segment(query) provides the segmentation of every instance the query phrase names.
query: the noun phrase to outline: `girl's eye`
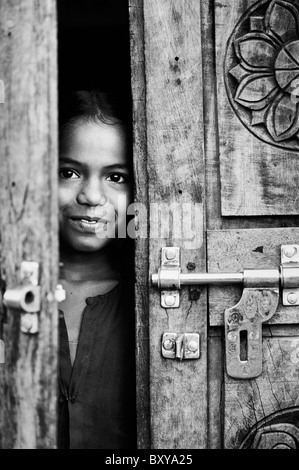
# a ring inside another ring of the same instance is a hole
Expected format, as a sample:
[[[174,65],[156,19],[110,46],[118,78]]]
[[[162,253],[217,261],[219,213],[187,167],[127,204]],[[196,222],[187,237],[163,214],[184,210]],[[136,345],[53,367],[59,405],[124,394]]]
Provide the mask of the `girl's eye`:
[[[59,177],[65,179],[70,179],[79,178],[79,175],[73,170],[66,168],[59,170]]]
[[[116,183],[125,183],[127,180],[126,176],[116,173],[114,174],[112,174],[107,177],[107,180]]]

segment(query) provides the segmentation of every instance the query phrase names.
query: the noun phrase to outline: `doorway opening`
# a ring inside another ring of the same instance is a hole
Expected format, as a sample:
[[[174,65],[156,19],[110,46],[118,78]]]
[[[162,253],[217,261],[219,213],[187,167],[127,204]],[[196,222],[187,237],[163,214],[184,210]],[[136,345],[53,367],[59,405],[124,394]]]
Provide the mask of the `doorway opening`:
[[[104,0],[100,1],[96,0],[57,0],[58,32],[58,91],[59,113],[59,124],[65,123],[65,118],[68,114],[68,105],[71,104],[70,99],[72,93],[79,91],[87,91],[96,90],[100,92],[109,93],[111,92],[122,100],[120,107],[123,112],[124,103],[127,106],[125,116],[119,116],[126,118],[121,121],[126,123],[126,119],[131,115],[131,89],[130,56],[129,13],[128,1],[124,0]],[[73,240],[77,241],[84,240],[86,243],[81,251],[83,252],[87,244],[86,240],[88,237],[81,236],[83,232],[89,235],[95,235],[95,227],[98,226],[98,232],[95,237],[90,236],[89,238],[96,242],[90,251],[96,255],[101,251],[103,246],[120,246],[124,248],[118,248],[117,254],[113,252],[113,263],[108,264],[106,257],[103,263],[107,265],[111,271],[107,268],[105,272],[109,272],[108,281],[115,280],[126,287],[129,283],[133,288],[126,291],[126,301],[123,301],[123,297],[118,293],[126,290],[121,286],[119,289],[114,287],[102,294],[97,291],[84,298],[89,306],[87,301],[91,299],[109,294],[113,300],[113,306],[109,307],[107,316],[112,311],[111,319],[105,323],[105,328],[109,326],[109,321],[113,324],[108,336],[111,344],[107,346],[100,361],[108,363],[111,368],[111,373],[107,375],[106,383],[103,383],[103,393],[104,399],[96,401],[93,396],[99,397],[102,392],[97,390],[101,388],[102,382],[97,386],[90,388],[93,394],[92,398],[87,398],[89,412],[91,408],[90,404],[95,405],[96,413],[100,414],[97,403],[106,403],[110,404],[113,400],[113,406],[107,408],[104,414],[107,413],[107,427],[116,439],[114,432],[124,440],[118,444],[126,448],[128,442],[124,439],[130,439],[130,447],[132,444],[132,440],[133,433],[130,427],[130,437],[123,437],[123,424],[113,426],[110,421],[117,420],[122,424],[125,420],[124,418],[132,407],[132,395],[135,395],[136,385],[133,393],[135,368],[134,358],[131,354],[132,348],[134,353],[134,339],[131,334],[134,330],[134,241],[127,233],[127,238],[122,245],[116,239],[107,243],[107,239],[101,246],[98,239],[105,238],[101,232],[108,231],[108,225],[112,220],[103,221],[105,215],[91,214],[91,210],[87,213],[89,209],[98,209],[100,205],[104,206],[104,203],[96,202],[91,203],[91,198],[90,193],[100,192],[97,187],[96,191],[89,191],[89,202],[87,202],[86,189],[84,193],[85,202],[80,202],[75,188],[74,190],[74,196],[68,206],[73,208],[73,212],[69,218],[73,228],[68,232],[76,235],[69,239],[61,237],[61,248],[67,245],[65,252],[71,247],[73,256],[74,251],[80,251],[77,247],[74,248]],[[130,181],[133,188],[132,162],[130,161],[132,153],[131,148],[131,139],[125,139],[123,130],[125,126],[121,127],[117,125],[113,133],[110,125],[110,136],[109,144],[107,144],[104,137],[91,138],[89,134],[88,146],[91,140],[94,146],[78,147],[81,150],[75,153],[75,157],[66,155],[70,148],[73,148],[69,143],[63,147],[61,162],[66,162],[74,167],[67,166],[60,171],[64,174],[59,178],[67,180],[82,178],[81,182],[77,187],[83,186],[88,179],[87,175],[100,175],[101,182],[105,187],[106,191],[103,192],[107,202],[115,201],[111,195],[113,183],[119,183],[119,195],[126,197],[130,191],[120,190],[120,180]],[[80,355],[80,340],[83,336],[84,326],[84,315],[81,320],[77,322],[76,335],[80,329],[80,335],[76,336],[76,341],[67,341],[70,343],[78,343],[78,348],[73,351],[72,356],[73,364],[72,381],[76,368],[76,354]],[[69,121],[70,125],[65,132],[66,127],[63,128],[62,136],[66,132],[67,137],[72,143],[76,142],[80,144],[87,141],[87,130],[83,138],[75,137],[76,127],[71,127],[74,121]],[[101,356],[97,353],[95,345],[101,343],[95,340],[92,344],[91,350],[89,354],[91,366],[87,363],[86,367],[95,368],[98,375],[98,366]],[[102,109],[99,105],[93,117],[99,118],[99,109],[103,110],[104,118],[108,118],[108,121],[99,119],[104,126],[108,123],[111,124],[110,118],[114,119],[117,116],[104,112],[112,108],[107,108],[105,102],[101,101]],[[118,264],[122,264],[123,269],[119,278],[113,278],[111,266],[118,256]],[[95,430],[98,424],[93,421],[101,421],[91,416],[89,424],[90,429]],[[98,288],[96,275],[89,284]],[[114,383],[111,377],[114,373],[113,371],[118,371],[119,373]],[[116,411],[118,404],[119,400],[124,408],[120,412]],[[115,348],[111,346],[114,336],[119,334],[118,341],[114,339],[115,343]],[[135,418],[132,412],[126,423],[130,422]],[[112,213],[120,219],[120,210],[118,205],[119,212],[115,211]],[[103,366],[99,374],[105,375],[106,368]],[[97,147],[98,142],[102,139],[104,143],[102,147]],[[119,229],[114,238],[124,238],[126,237],[119,235]],[[112,164],[108,165],[106,157],[111,157]],[[122,378],[125,370],[126,388]],[[124,146],[123,142],[128,142],[129,148],[127,147],[123,150]],[[129,319],[126,315],[121,315],[123,309],[127,315],[130,313]],[[121,321],[125,321],[126,325],[121,329]],[[81,120],[81,114],[77,113],[76,118]],[[78,207],[82,209],[85,204],[85,212],[78,210]],[[111,355],[107,357],[107,350],[110,348]],[[91,433],[90,440],[94,439],[95,433]],[[67,329],[72,324],[70,319],[68,325],[66,320]],[[82,369],[84,366],[85,355],[82,359]],[[109,175],[107,167],[113,167]],[[121,403],[126,399],[127,400],[126,407]],[[100,314],[104,313],[104,307],[101,307]],[[71,418],[68,418],[69,428],[71,425]],[[103,432],[103,438],[108,439],[109,432],[105,437]],[[101,265],[97,264],[96,269],[101,269]],[[127,169],[127,165],[131,170],[131,176]],[[70,310],[66,302],[64,308]],[[82,422],[76,418],[72,422]],[[105,419],[103,418],[103,427],[106,426]],[[132,425],[127,423],[127,429]],[[74,310],[77,305],[70,307]],[[99,153],[95,152],[98,148],[100,149]],[[80,305],[80,314],[82,314],[82,309]],[[76,186],[69,186],[68,188],[74,188]],[[127,350],[130,355],[125,355]],[[129,131],[132,129],[129,123]],[[90,178],[93,182],[96,178]],[[65,319],[68,316],[64,312]],[[102,331],[106,331],[102,325]],[[123,357],[121,357],[121,351],[123,351]],[[64,356],[60,351],[60,357]],[[96,374],[90,374],[93,378]],[[136,417],[134,424],[136,429]],[[105,131],[107,136],[107,131],[107,125]],[[84,159],[87,154],[89,158]],[[120,222],[117,228],[120,229]],[[110,253],[113,249],[104,254]],[[63,266],[62,271],[66,272]],[[132,367],[127,365],[132,363]],[[75,400],[74,395],[71,399]],[[82,147],[85,150],[81,152]],[[121,166],[123,173],[120,171]],[[94,195],[92,200],[95,201]],[[127,222],[130,218],[128,215]],[[116,356],[119,361],[115,360]],[[114,229],[117,224],[115,222]],[[106,390],[110,390],[109,394]],[[104,445],[101,441],[100,445]],[[76,215],[74,210],[77,210]],[[112,244],[117,241],[117,244]],[[87,307],[84,306],[84,311]],[[114,120],[113,123],[118,122]]]
[[[128,2],[124,0],[85,0],[58,0],[58,59],[59,81],[59,97],[67,90],[73,90],[89,88],[98,88],[105,89],[113,87],[130,94],[130,57],[129,34]]]

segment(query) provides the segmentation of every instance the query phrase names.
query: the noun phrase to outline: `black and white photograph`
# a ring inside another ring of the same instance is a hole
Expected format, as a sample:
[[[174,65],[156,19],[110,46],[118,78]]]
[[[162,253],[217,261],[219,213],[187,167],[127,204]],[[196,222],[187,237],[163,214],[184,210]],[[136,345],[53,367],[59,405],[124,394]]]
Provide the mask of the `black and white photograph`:
[[[215,455],[221,459],[235,450],[241,464],[260,450],[299,450],[299,0],[0,0],[0,450],[99,450],[98,464],[108,467],[122,465],[137,468],[166,465],[205,466]],[[208,451],[205,464],[199,451]]]

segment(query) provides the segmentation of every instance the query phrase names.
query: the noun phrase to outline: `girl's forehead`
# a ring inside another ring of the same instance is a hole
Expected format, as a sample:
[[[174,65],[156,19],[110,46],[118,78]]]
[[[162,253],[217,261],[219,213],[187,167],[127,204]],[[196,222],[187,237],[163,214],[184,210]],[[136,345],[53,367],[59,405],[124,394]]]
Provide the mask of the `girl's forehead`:
[[[67,137],[66,148],[66,153],[75,154],[77,158],[92,158],[101,157],[107,159],[114,159],[119,160],[122,162],[126,160],[126,142],[124,129],[118,124],[109,124],[89,122],[77,122]]]
[[[84,144],[88,143],[96,145],[101,145],[112,146],[123,145],[125,140],[125,134],[123,129],[121,125],[117,124],[107,124],[99,122],[81,122],[76,123],[72,132],[73,140],[74,141],[80,144]]]

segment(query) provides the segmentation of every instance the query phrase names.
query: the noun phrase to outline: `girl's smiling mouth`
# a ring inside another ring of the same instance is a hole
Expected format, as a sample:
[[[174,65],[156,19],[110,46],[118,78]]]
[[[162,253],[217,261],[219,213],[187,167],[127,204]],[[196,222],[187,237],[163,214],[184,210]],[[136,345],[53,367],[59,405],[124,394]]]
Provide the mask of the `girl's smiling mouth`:
[[[75,216],[69,218],[71,225],[77,230],[82,233],[87,233],[94,234],[99,230],[103,231],[107,231],[108,224],[108,220],[102,218],[85,216]]]

